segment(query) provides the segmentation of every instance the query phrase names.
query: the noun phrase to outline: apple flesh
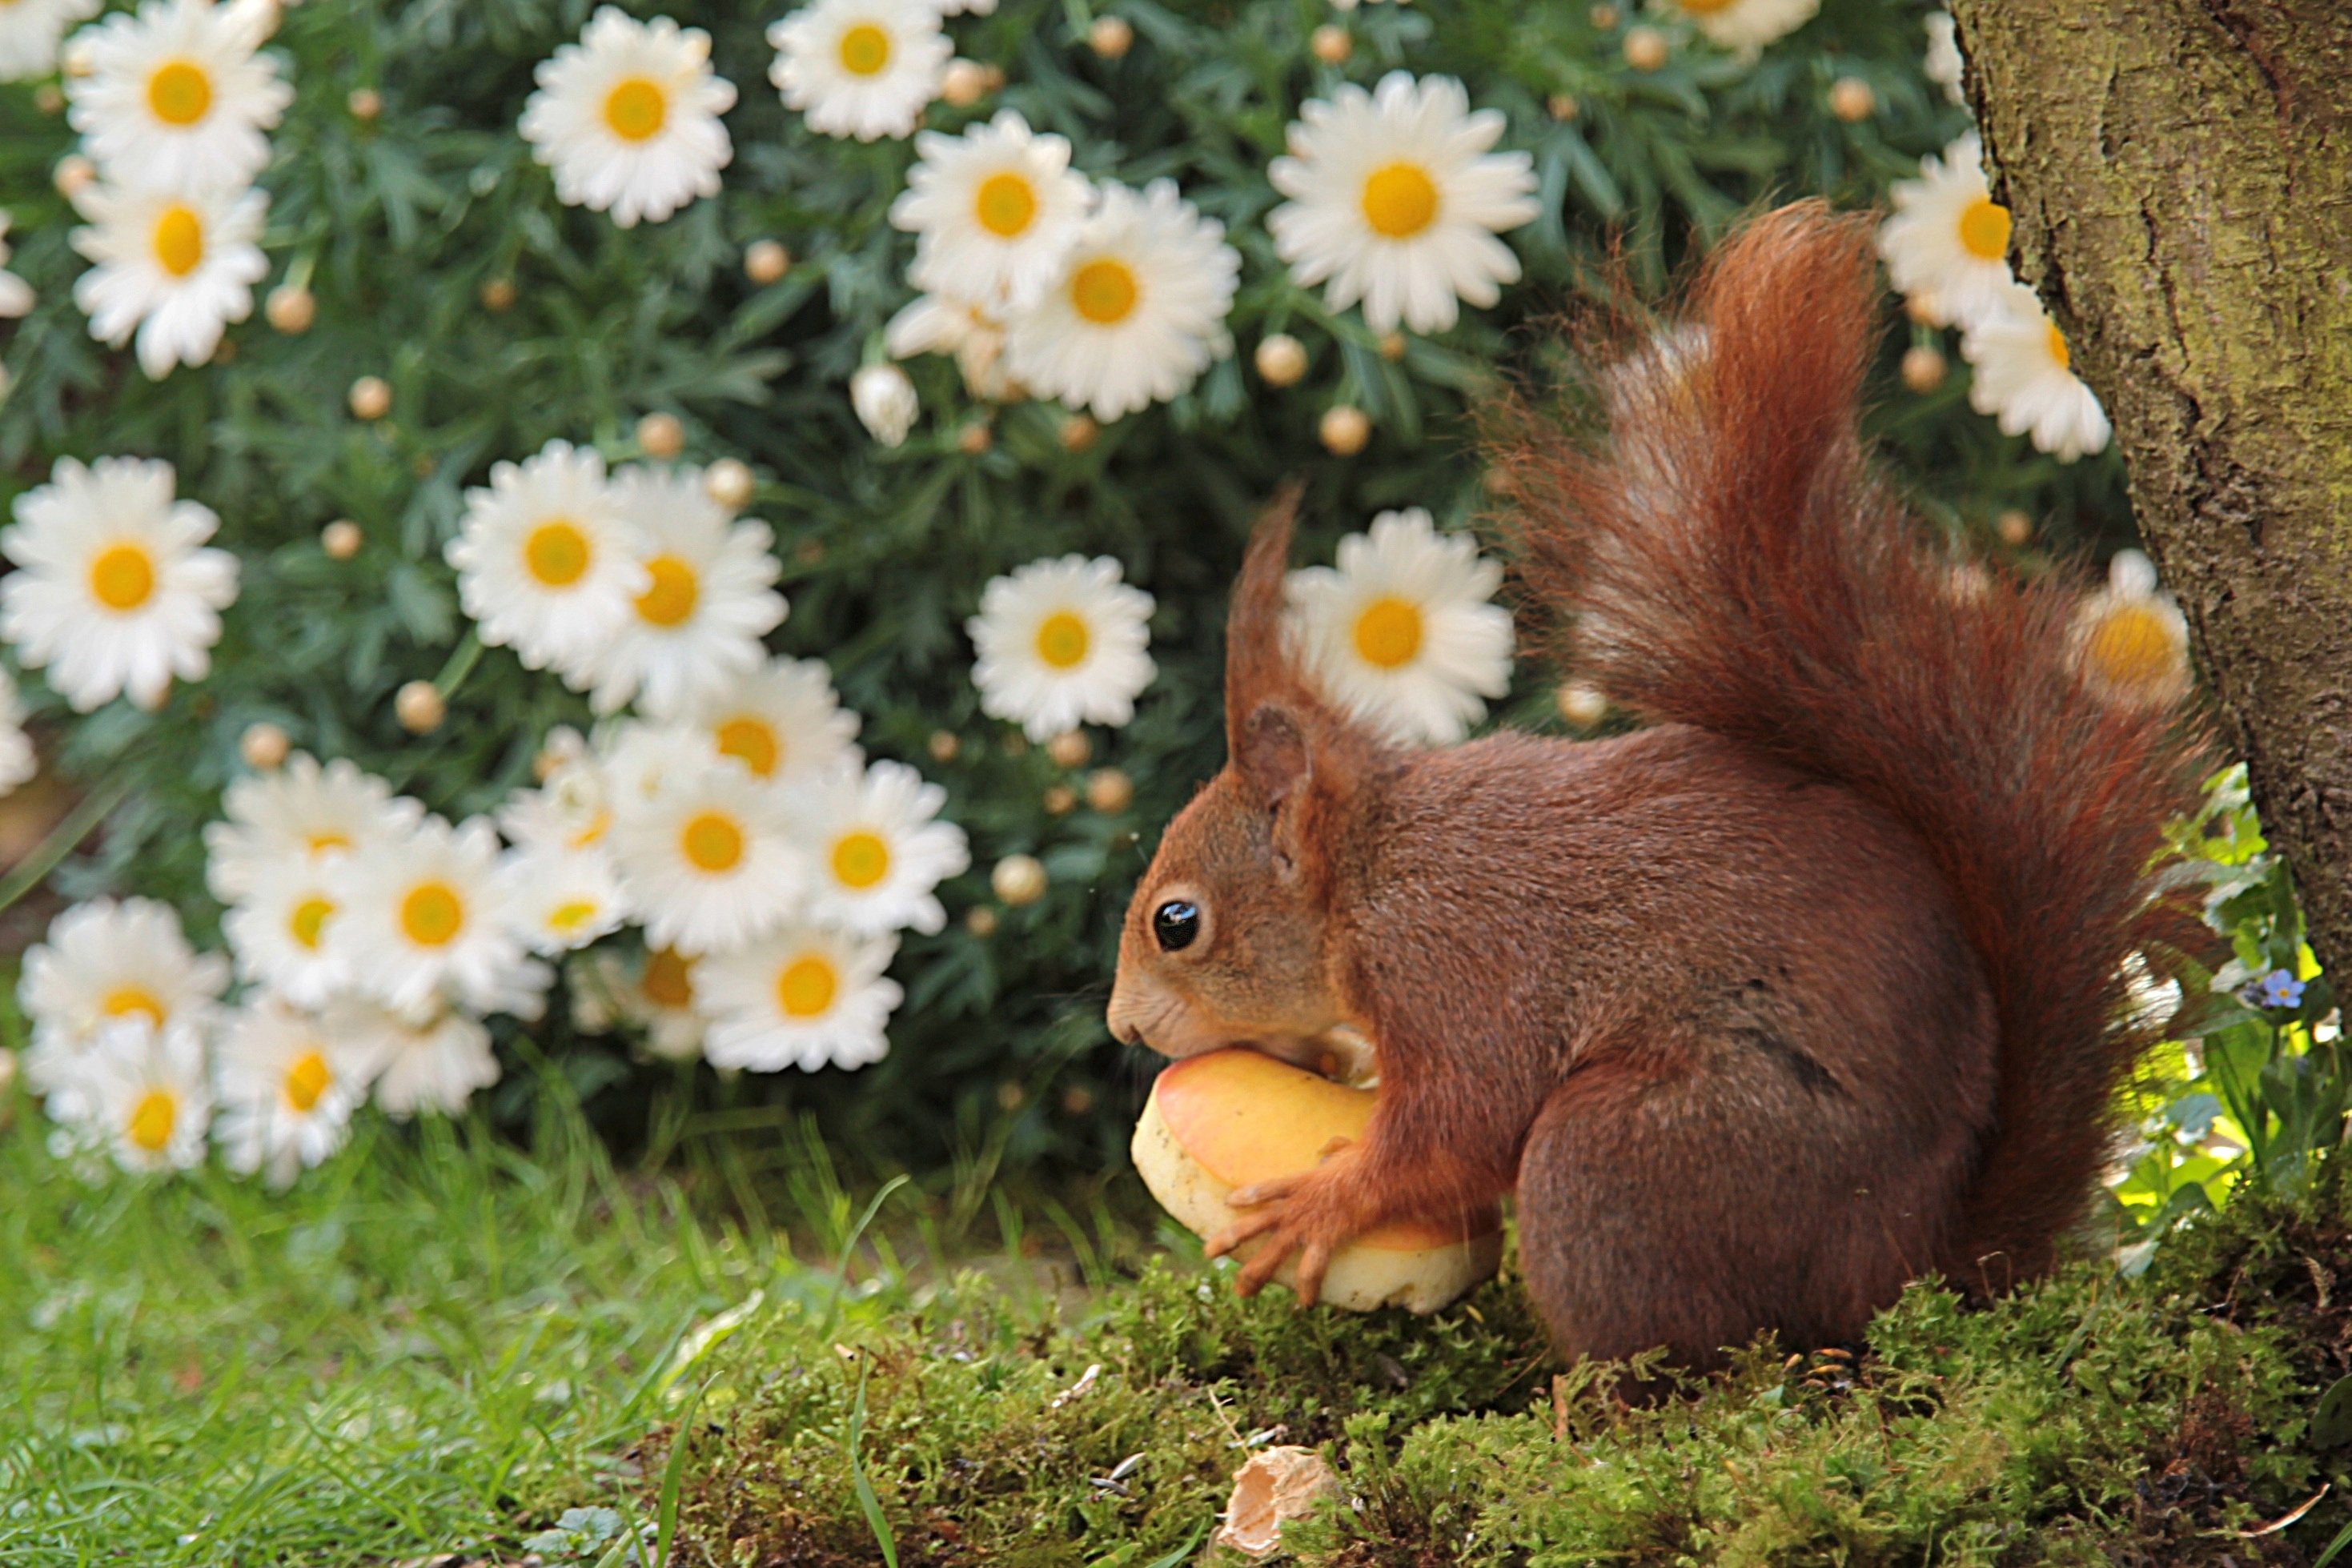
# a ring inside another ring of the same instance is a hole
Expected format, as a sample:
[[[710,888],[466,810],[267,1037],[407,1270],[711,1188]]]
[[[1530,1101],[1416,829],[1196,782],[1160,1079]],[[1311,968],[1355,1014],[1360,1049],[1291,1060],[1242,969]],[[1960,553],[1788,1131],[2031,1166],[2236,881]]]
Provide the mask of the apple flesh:
[[[1212,1237],[1242,1216],[1226,1199],[1237,1188],[1312,1169],[1334,1139],[1359,1139],[1371,1117],[1375,1091],[1349,1087],[1248,1049],[1225,1049],[1177,1061],[1160,1072],[1132,1140],[1131,1155],[1150,1191],[1174,1218],[1202,1238]],[[1332,1255],[1320,1291],[1321,1301],[1354,1312],[1391,1305],[1424,1314],[1448,1304],[1497,1270],[1502,1243],[1498,1213],[1491,1207],[1448,1226],[1412,1220],[1384,1224],[1354,1239]],[[1275,1275],[1276,1281],[1295,1287],[1296,1256]],[[1245,1259],[1256,1243],[1238,1249]]]

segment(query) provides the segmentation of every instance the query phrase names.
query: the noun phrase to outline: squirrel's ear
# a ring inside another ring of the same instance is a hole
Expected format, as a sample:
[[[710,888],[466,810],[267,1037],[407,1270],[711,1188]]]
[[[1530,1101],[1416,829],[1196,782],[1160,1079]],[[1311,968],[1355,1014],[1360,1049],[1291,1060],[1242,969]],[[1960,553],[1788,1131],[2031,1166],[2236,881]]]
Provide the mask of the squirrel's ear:
[[[1277,703],[1268,702],[1249,712],[1241,723],[1231,762],[1257,804],[1271,816],[1271,837],[1279,869],[1286,875],[1296,871],[1303,838],[1302,819],[1314,783],[1315,748],[1300,716]]]
[[[1238,762],[1245,752],[1247,723],[1262,705],[1292,690],[1297,680],[1285,643],[1285,580],[1301,486],[1295,481],[1286,485],[1256,523],[1233,597],[1227,628],[1226,703],[1229,754]]]

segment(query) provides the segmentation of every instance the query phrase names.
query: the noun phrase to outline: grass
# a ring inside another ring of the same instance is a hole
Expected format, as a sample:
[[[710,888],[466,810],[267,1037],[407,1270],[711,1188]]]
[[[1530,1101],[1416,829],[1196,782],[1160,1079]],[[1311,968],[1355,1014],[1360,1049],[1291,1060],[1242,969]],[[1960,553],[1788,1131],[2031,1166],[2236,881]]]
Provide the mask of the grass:
[[[2345,1523],[2351,1419],[2321,1416],[2322,1394],[2352,1371],[2352,1191],[2336,1166],[2295,1205],[2248,1199],[2168,1246],[2138,1281],[2088,1264],[1983,1312],[1919,1286],[1849,1354],[1788,1358],[1768,1345],[1656,1408],[1625,1409],[1599,1377],[1555,1377],[1522,1291],[1508,1277],[1434,1319],[1295,1312],[1278,1295],[1243,1303],[1192,1249],[1164,1249],[1099,1204],[1001,1203],[995,1256],[950,1272],[975,1194],[844,1193],[815,1150],[801,1147],[767,1191],[798,1243],[753,1220],[723,1152],[660,1179],[615,1170],[556,1091],[526,1149],[467,1125],[362,1131],[362,1145],[279,1196],[211,1170],[172,1181],[82,1185],[48,1156],[21,1100],[0,1148],[0,1563],[391,1563],[441,1552],[582,1563],[707,1565],[960,1564],[1169,1568],[1198,1559],[1239,1459],[1275,1441],[1319,1447],[1343,1476],[1342,1501],[1293,1532],[1296,1558],[1326,1568],[1437,1564],[2316,1563]],[[1090,1287],[1064,1289],[1034,1263],[1034,1218]],[[2299,1522],[2252,1535],[2326,1486]]]

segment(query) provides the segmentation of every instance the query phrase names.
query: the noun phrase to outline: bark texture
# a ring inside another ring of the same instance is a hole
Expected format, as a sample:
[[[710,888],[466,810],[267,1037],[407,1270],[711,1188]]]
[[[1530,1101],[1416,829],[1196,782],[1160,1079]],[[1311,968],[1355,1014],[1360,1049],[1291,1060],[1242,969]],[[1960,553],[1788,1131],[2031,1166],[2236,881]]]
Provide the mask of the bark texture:
[[[2228,737],[2248,761],[2255,801],[2296,874],[2315,947],[2329,968],[2352,974],[2352,5],[2344,0],[1952,0],[1997,197],[2013,213],[2012,259],[2068,336],[2075,367],[2104,400],[2129,468],[2131,496],[2151,553],[2181,601]]]

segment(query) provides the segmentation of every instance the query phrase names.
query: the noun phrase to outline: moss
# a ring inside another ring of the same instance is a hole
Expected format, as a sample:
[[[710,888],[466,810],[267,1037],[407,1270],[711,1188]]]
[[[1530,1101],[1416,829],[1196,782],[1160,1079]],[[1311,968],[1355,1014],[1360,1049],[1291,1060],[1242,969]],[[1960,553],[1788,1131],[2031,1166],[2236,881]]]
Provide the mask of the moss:
[[[1981,1311],[1929,1284],[1913,1288],[1854,1351],[1788,1357],[1768,1342],[1647,1407],[1624,1405],[1613,1370],[1555,1375],[1521,1288],[1507,1279],[1434,1319],[1294,1312],[1286,1297],[1239,1301],[1221,1271],[1162,1259],[1097,1295],[1078,1316],[1021,1306],[977,1275],[919,1295],[885,1289],[838,1311],[793,1302],[761,1314],[712,1356],[712,1388],[687,1461],[680,1518],[686,1561],[751,1565],[881,1562],[883,1551],[857,1498],[862,1469],[900,1563],[1157,1564],[1197,1556],[1244,1448],[1270,1441],[1318,1445],[1343,1472],[1347,1500],[1291,1532],[1297,1560],[1329,1568],[1426,1564],[2236,1563],[2309,1562],[2347,1516],[2330,1502],[2285,1532],[2242,1534],[2345,1479],[2341,1459],[2309,1446],[2309,1416],[2320,1390],[2352,1365],[2352,1240],[2344,1181],[2332,1175],[2296,1204],[2249,1198],[2176,1245],[2136,1281],[2088,1262]]]

